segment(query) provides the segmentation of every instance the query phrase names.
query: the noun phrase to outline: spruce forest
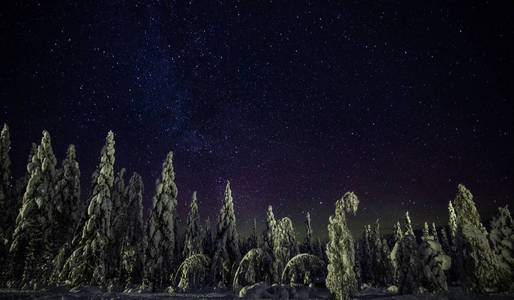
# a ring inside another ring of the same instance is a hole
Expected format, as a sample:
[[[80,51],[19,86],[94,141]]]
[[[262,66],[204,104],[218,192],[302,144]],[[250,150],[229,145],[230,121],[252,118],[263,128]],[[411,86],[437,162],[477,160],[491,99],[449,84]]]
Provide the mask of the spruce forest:
[[[458,185],[454,199],[448,202],[448,221],[446,227],[426,222],[419,232],[413,228],[408,212],[396,224],[392,235],[381,234],[379,222],[364,226],[362,236],[352,236],[349,229],[352,217],[359,213],[359,198],[354,192],[346,192],[336,203],[331,217],[326,221],[329,240],[321,241],[314,236],[309,213],[305,215],[304,228],[293,228],[292,219],[275,217],[272,206],[267,207],[266,220],[253,220],[253,230],[248,238],[242,238],[238,231],[231,188],[228,180],[216,222],[202,221],[196,192],[192,194],[185,229],[179,230],[177,222],[177,188],[171,151],[164,159],[159,177],[154,187],[147,188],[153,195],[152,206],[146,214],[143,210],[143,182],[140,174],[134,173],[125,182],[125,169],[115,165],[115,135],[111,131],[107,134],[96,171],[92,174],[91,191],[85,203],[81,202],[80,170],[75,147],[70,145],[61,164],[57,160],[52,148],[50,133],[44,130],[39,145],[32,144],[25,175],[15,180],[10,173],[10,144],[9,126],[3,125],[0,142],[0,280],[2,295],[12,297],[19,291],[61,293],[97,292],[110,298],[114,295],[147,295],[163,294],[180,297],[317,298],[350,299],[355,297],[372,298],[372,292],[381,291],[380,297],[407,295],[447,295],[452,288],[459,287],[462,297],[478,294],[510,297],[514,291],[514,226],[508,206],[500,207],[487,228],[482,222],[471,193],[464,185]],[[298,241],[294,230],[306,232],[304,241]],[[265,223],[264,233],[257,230],[257,222]]]

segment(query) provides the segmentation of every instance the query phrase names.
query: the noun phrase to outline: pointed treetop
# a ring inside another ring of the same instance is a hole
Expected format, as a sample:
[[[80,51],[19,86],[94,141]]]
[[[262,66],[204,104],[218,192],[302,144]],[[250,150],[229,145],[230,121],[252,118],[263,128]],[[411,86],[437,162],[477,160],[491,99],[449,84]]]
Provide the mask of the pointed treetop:
[[[1,144],[4,144],[5,141],[8,141],[10,145],[10,137],[9,128],[7,124],[5,122],[4,125],[1,131],[0,137],[1,141]]]
[[[450,200],[448,205],[449,217],[449,223],[450,235],[452,239],[454,239],[456,235],[457,229],[457,218],[453,205],[451,201]]]
[[[456,197],[454,201],[455,205],[455,210],[457,217],[457,224],[460,225],[467,224],[471,224],[480,227],[480,218],[474,202],[473,197],[470,191],[463,185],[459,183]]]
[[[410,235],[414,236],[413,230],[411,222],[408,211],[406,211],[405,216],[405,235]]]
[[[423,237],[427,238],[425,237],[428,237],[430,235],[429,230],[428,223],[426,222],[424,222],[423,233],[422,231]]]
[[[76,160],[76,150],[74,145],[72,144],[71,143],[68,147],[66,157],[67,155],[67,159],[72,160]]]
[[[394,238],[396,242],[402,239],[403,234],[399,220],[394,226]]]

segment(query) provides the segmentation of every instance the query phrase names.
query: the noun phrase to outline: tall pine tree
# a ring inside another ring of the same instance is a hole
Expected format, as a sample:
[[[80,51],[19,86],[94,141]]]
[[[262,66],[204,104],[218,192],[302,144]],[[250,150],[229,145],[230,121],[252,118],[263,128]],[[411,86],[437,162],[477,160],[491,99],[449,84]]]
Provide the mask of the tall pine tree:
[[[147,244],[144,278],[144,288],[148,287],[153,290],[168,286],[170,283],[169,279],[172,274],[176,261],[176,231],[175,224],[178,189],[175,183],[175,174],[173,166],[173,152],[169,152],[162,165],[162,170],[160,178],[156,181],[156,190],[151,211],[150,212],[147,230],[148,246]]]
[[[346,192],[341,199],[336,202],[335,214],[328,219],[330,223],[328,226],[329,236],[329,240],[326,251],[328,257],[329,263],[327,267],[328,273],[326,282],[327,286],[336,299],[342,300],[345,299],[350,299],[357,289],[357,281],[354,269],[355,261],[355,250],[352,237],[347,225],[346,218],[346,214],[355,215],[358,207],[359,201],[356,195],[352,192]]]
[[[115,144],[113,131],[109,131],[106,138],[105,144],[101,151],[100,163],[93,179],[92,188],[92,194],[87,211],[87,219],[82,229],[82,234],[78,243],[78,248],[74,250],[72,254],[65,264],[63,271],[62,277],[69,279],[68,283],[74,286],[85,285],[97,286],[102,287],[107,285],[107,269],[110,262],[107,253],[109,253],[109,242],[112,238],[111,218],[112,208],[111,192],[114,180]]]
[[[234,206],[229,181],[227,181],[223,203],[218,218],[218,225],[217,229],[215,250],[211,268],[211,275],[214,283],[221,288],[226,288],[231,286],[233,276],[237,267],[236,263],[238,263],[241,257],[239,246],[238,234],[236,226],[236,220],[234,212]]]
[[[143,215],[143,194],[144,188],[142,178],[138,173],[134,172],[129,181],[127,188],[127,207],[125,215],[126,217],[126,225],[123,232],[123,238],[120,253],[121,264],[120,267],[120,281],[128,286],[131,284],[140,284],[143,278],[144,263],[145,237]]]
[[[35,288],[45,283],[54,253],[57,251],[56,240],[56,231],[57,227],[55,203],[56,159],[52,148],[50,135],[47,131],[43,131],[43,136],[36,153],[27,167],[30,177],[23,199],[22,207],[16,220],[16,227],[13,234],[13,241],[10,248],[10,255],[13,259],[10,271],[14,280],[9,286],[20,286],[24,288]],[[15,281],[21,279],[20,283]]]
[[[198,207],[197,197],[197,193],[198,192],[194,191],[191,199],[190,208],[188,216],[184,249],[183,254],[184,259],[186,259],[190,256],[196,254],[202,254],[203,252],[202,242],[204,237],[203,229],[201,224],[199,212]]]
[[[10,145],[10,137],[8,125],[4,124],[3,128],[0,135],[0,257],[0,267],[3,266],[3,260],[7,255],[5,247],[6,247],[12,231],[12,217],[9,216],[13,213],[12,208],[13,204],[10,179],[11,181],[10,166],[11,162],[9,157]]]

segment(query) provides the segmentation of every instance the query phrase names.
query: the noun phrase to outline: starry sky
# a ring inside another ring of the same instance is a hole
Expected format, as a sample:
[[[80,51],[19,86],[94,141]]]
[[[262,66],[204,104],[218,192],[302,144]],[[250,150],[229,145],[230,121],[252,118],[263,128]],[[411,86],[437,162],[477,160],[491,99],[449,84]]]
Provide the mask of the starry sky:
[[[453,199],[459,182],[471,189],[482,217],[489,218],[497,206],[512,203],[514,180],[513,120],[514,106],[514,23],[508,1],[432,1],[421,4],[407,1],[211,1],[114,1],[7,1],[0,6],[0,120],[11,126],[13,175],[22,176],[31,142],[39,142],[43,128],[50,131],[56,156],[62,161],[67,144],[75,143],[81,168],[84,201],[89,195],[90,177],[99,160],[99,153],[109,129],[116,134],[116,171],[125,166],[129,176],[134,170],[143,175],[145,185],[144,206],[150,207],[161,165],[168,151],[174,151],[180,218],[184,221],[192,191],[197,189],[201,216],[215,218],[221,204],[225,181],[230,179],[240,231],[247,231],[255,216],[263,229],[267,204],[273,205],[276,217],[292,217],[298,236],[304,235],[304,212],[311,211],[314,231],[323,237],[336,200],[351,189],[361,200],[357,216],[348,220],[352,231],[360,234],[362,226],[379,218],[386,233],[407,209],[416,227],[426,220],[442,225],[447,223],[447,202]]]

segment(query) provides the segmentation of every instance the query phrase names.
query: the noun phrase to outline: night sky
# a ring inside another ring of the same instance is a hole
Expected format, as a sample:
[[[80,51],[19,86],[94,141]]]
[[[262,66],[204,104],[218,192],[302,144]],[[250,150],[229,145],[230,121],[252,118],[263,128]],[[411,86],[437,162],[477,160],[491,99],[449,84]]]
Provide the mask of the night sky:
[[[59,166],[68,144],[75,143],[82,174],[82,198],[89,198],[91,174],[96,166],[107,131],[113,129],[116,141],[116,169],[127,168],[126,181],[134,170],[143,175],[145,186],[145,207],[149,209],[166,152],[174,151],[180,218],[184,221],[192,191],[197,189],[201,216],[215,218],[220,208],[226,179],[231,181],[239,230],[246,232],[255,216],[263,229],[267,205],[273,205],[276,217],[291,216],[298,236],[304,235],[304,212],[311,211],[314,231],[326,237],[328,215],[333,214],[335,201],[347,191],[354,191],[361,200],[357,216],[348,220],[352,230],[360,234],[362,226],[379,218],[385,231],[408,209],[416,227],[426,220],[442,225],[447,224],[447,202],[453,200],[458,182],[471,189],[482,217],[488,219],[497,206],[512,203],[514,180],[513,116],[514,110],[514,19],[507,1],[431,1],[427,2],[363,1],[235,1],[4,1],[0,8],[0,120],[11,127],[13,172],[16,177],[23,174],[31,142],[39,142],[43,128],[50,131]]]

